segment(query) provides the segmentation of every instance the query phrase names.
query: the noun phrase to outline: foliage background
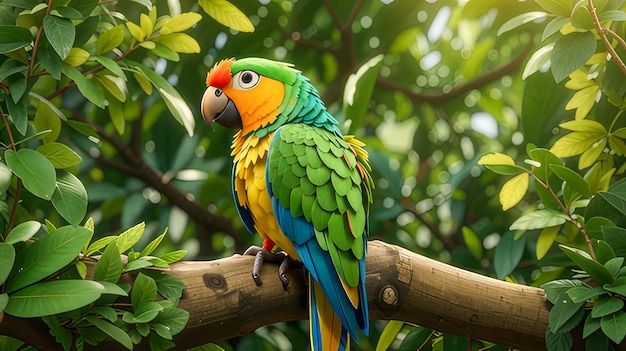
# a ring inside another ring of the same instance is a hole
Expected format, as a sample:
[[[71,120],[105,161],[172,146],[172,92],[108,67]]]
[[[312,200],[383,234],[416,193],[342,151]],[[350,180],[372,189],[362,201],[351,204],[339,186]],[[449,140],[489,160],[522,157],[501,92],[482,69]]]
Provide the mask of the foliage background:
[[[159,50],[136,39],[127,24],[118,51],[101,53],[140,63],[165,79],[182,97],[185,102],[168,100],[155,91],[168,85],[147,74],[155,88],[149,95],[140,76],[112,86],[98,83],[108,102],[116,100],[115,93],[124,94],[114,113],[98,106],[64,77],[56,86],[46,74],[29,76],[29,89],[44,91],[53,105],[58,106],[68,121],[44,122],[39,114],[52,114],[35,101],[28,106],[29,136],[51,127],[60,133],[56,139],[76,152],[83,161],[66,168],[84,184],[89,201],[85,216],[94,218],[97,238],[116,234],[143,221],[146,225],[143,246],[168,229],[157,254],[180,249],[189,250],[185,259],[213,259],[243,252],[250,245],[259,243],[259,238],[249,235],[237,217],[230,193],[230,142],[233,131],[218,127],[213,132],[201,121],[199,108],[206,72],[222,58],[256,56],[290,62],[305,73],[319,90],[330,111],[344,123],[342,128],[364,140],[370,153],[376,181],[375,204],[371,214],[371,239],[382,240],[466,269],[535,287],[555,279],[572,277],[567,256],[552,242],[580,243],[568,226],[550,240],[538,241],[542,228],[510,230],[510,225],[524,213],[537,209],[537,192],[532,186],[519,205],[504,213],[498,194],[506,179],[477,164],[483,155],[499,151],[523,164],[530,143],[548,149],[567,132],[558,124],[578,118],[568,103],[577,89],[565,86],[571,71],[558,75],[532,53],[568,33],[563,21],[548,38],[544,28],[555,16],[569,19],[576,1],[553,1],[569,6],[569,12],[559,14],[544,1],[453,0],[411,1],[361,1],[269,0],[232,2],[253,23],[253,32],[224,0],[178,1],[122,1],[102,4],[98,25],[79,29],[72,47],[82,47],[93,57],[101,44],[88,39],[91,32],[100,35],[117,23],[133,22],[143,29],[142,17],[155,7],[159,16],[193,12],[203,16],[178,43],[160,42],[172,50]],[[251,335],[219,344],[227,349],[301,349],[308,337],[305,322],[294,322],[264,327]],[[615,86],[614,96],[588,99],[599,122],[616,130],[626,125],[619,112],[624,108],[624,75],[613,62],[599,71],[602,86]],[[5,197],[4,228],[27,220],[46,221],[60,227],[68,222],[50,202],[22,191],[19,212],[8,214],[14,192]],[[46,8],[34,9],[40,1],[15,2],[6,0],[0,6],[0,23],[40,26]],[[441,335],[405,325],[395,346],[413,348],[430,339],[424,349],[440,347]],[[350,76],[368,62],[375,74],[362,75],[360,90],[374,89],[369,99],[367,94],[348,108],[343,94]],[[620,179],[625,168],[619,142],[612,155],[613,180]],[[374,349],[385,324],[377,321],[362,349]],[[187,120],[185,127],[193,129],[192,137],[172,116],[185,119],[186,103],[196,120],[195,127]],[[535,11],[546,11],[552,15],[508,22],[516,16]],[[50,1],[52,8],[77,6],[78,1]],[[578,170],[577,160],[565,159],[566,165],[584,175],[587,169]],[[607,6],[623,10],[623,1],[602,1]],[[623,18],[617,17],[614,29],[624,35]],[[23,144],[33,149],[42,143],[39,139]],[[447,338],[464,349],[467,341]],[[1,137],[5,146],[10,144],[5,128]],[[93,129],[86,132],[71,121]],[[622,58],[625,49],[615,44]],[[12,114],[7,102],[2,111]]]

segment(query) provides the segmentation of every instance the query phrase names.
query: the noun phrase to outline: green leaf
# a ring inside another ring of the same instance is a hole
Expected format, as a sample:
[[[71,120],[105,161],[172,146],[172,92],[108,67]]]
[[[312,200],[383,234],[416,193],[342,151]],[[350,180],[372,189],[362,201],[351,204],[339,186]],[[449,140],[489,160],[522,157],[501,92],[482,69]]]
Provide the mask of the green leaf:
[[[558,226],[546,227],[542,229],[537,239],[536,250],[536,255],[538,260],[541,260],[549,250],[557,237],[559,231],[561,227],[559,224]]]
[[[163,309],[159,303],[153,301],[149,301],[143,303],[136,309],[134,311],[133,317],[131,321],[124,319],[125,322],[130,323],[146,323],[152,321]]]
[[[168,328],[164,325],[160,323],[151,323],[150,326],[157,334],[163,338],[170,340],[172,340],[172,336]],[[203,347],[203,350],[204,351],[205,350]]]
[[[584,180],[582,176],[570,169],[566,167],[558,165],[550,165],[550,169],[561,179],[565,181],[567,186],[571,187],[575,192],[579,194],[585,198],[589,198],[591,196],[589,184]]]
[[[113,324],[107,321],[98,318],[94,316],[89,316],[89,315],[84,318],[92,324],[97,328],[105,333],[118,342],[123,346],[129,350],[133,350],[133,344],[130,338],[126,332],[120,328]]]
[[[562,279],[560,280],[554,280],[544,284],[540,287],[544,289],[544,290],[548,299],[552,304],[557,305],[558,301],[562,300],[563,296],[567,294],[567,291],[574,287],[586,287],[586,284],[578,280],[572,280]]]
[[[488,166],[493,165],[500,165],[515,166],[514,159],[509,156],[505,154],[499,153],[496,152],[482,156],[478,163],[480,165]]]
[[[75,9],[79,12],[85,17],[88,17],[98,4],[100,2],[97,0],[71,0],[70,3],[71,7]]]
[[[159,256],[157,257],[163,260],[169,264],[179,261],[186,255],[187,251],[188,250],[177,250]]]
[[[80,224],[84,218],[86,214],[88,202],[88,196],[85,188],[79,179],[71,173],[64,170],[59,170],[57,174],[57,179],[56,190],[52,197],[52,204],[62,217],[71,224],[76,226]]]
[[[10,295],[9,302],[6,308],[5,312],[13,316],[21,318],[30,318],[43,316],[67,312],[84,306],[98,299],[104,289],[102,285],[94,281],[80,280],[58,280],[52,281],[44,282],[29,286]]]
[[[186,30],[190,28],[194,25],[201,20],[202,16],[199,14],[191,12],[186,12],[188,13],[183,13],[172,18],[163,25],[160,30],[160,34],[164,35],[177,32],[181,32]]]
[[[344,90],[344,104],[343,109],[345,118],[352,121],[347,134],[353,134],[361,125],[367,110],[383,59],[385,55],[379,54],[369,60],[358,69],[356,73],[350,75],[347,80]]]
[[[583,227],[589,236],[598,239],[604,238],[603,233],[603,227],[610,228],[615,226],[615,224],[606,218],[597,216],[591,218],[586,221]]]
[[[0,242],[0,286],[5,282],[11,271],[13,267],[15,256],[15,250],[13,246],[5,242]],[[0,311],[4,310],[0,307]]]
[[[525,243],[524,239],[515,240],[515,233],[511,232],[506,232],[502,237],[495,250],[494,257],[494,266],[498,279],[503,279],[515,269],[521,258],[524,251]]]
[[[608,268],[612,275],[616,275],[620,267],[623,262],[623,257],[617,258],[616,257],[615,253],[611,247],[606,241],[600,240],[592,240],[592,244],[597,262]],[[617,263],[621,258],[622,262]],[[617,267],[614,265],[617,264]]]
[[[37,149],[38,152],[46,157],[51,163],[54,167],[58,169],[62,169],[72,167],[77,165],[82,162],[82,158],[75,152],[66,145],[61,143],[55,142],[51,142],[44,144],[40,145]]]
[[[585,321],[584,327],[583,330],[583,338],[587,338],[588,336],[592,334],[599,329],[600,329],[600,319],[598,318],[593,318],[589,315],[588,315]]]
[[[3,35],[0,35],[0,54],[3,54],[17,50],[28,45],[33,41],[33,37],[30,31],[26,28],[21,27],[14,25],[0,25],[0,31]]]
[[[497,36],[499,36],[509,31],[519,27],[524,24],[534,21],[538,19],[548,17],[549,15],[548,13],[539,11],[530,12],[524,13],[514,17],[506,22],[498,29]]]
[[[58,229],[46,235],[21,251],[15,263],[16,274],[9,279],[5,290],[10,293],[29,285],[49,276],[64,267],[77,257],[80,251],[91,235],[91,231],[82,227],[76,227],[66,226]]]
[[[148,260],[141,259],[137,259],[128,263],[125,268],[125,272],[129,272],[135,270],[144,268],[149,267],[154,265],[154,263]]]
[[[70,350],[72,346],[73,342],[73,338],[71,332],[66,328],[60,324],[59,319],[55,316],[45,316],[41,318],[48,325],[50,334],[54,336],[56,341],[63,346],[63,350]]]
[[[608,204],[618,211],[624,216],[626,216],[626,199],[613,193],[607,192],[599,192],[598,194],[601,198],[605,200],[607,204]]]
[[[548,329],[545,334],[545,340],[547,349],[551,351],[571,351],[573,344],[573,338],[571,333],[555,333]]]
[[[143,304],[147,302],[151,302],[155,300],[157,293],[157,289],[155,281],[151,278],[144,274],[140,273],[136,277],[131,294],[131,300],[134,310],[136,310]]]
[[[567,221],[568,217],[564,214],[560,212],[548,209],[544,209],[542,210],[538,210],[524,215],[512,223],[509,229],[512,230],[530,230],[561,225]]]
[[[528,151],[528,154],[532,160],[540,163],[540,166],[534,168],[534,172],[539,178],[545,182],[547,181],[552,173],[552,166],[562,166],[562,161],[555,155],[549,150],[542,148],[535,148]]]
[[[108,245],[107,247],[98,261],[95,267],[93,279],[97,281],[105,281],[113,283],[117,283],[122,273],[123,266],[119,250],[117,245]]]
[[[572,3],[568,0],[535,0],[535,2],[548,12],[554,15],[558,16],[569,17],[571,13],[572,9]]]
[[[126,80],[126,76],[118,63],[114,60],[108,57],[104,56],[95,56],[94,59],[97,62],[101,64],[113,74],[118,77],[120,77]]]
[[[97,314],[101,316],[107,320],[113,323],[118,319],[117,313],[115,309],[113,307],[105,306],[97,306],[95,307],[94,307],[89,310],[89,314]]]
[[[595,261],[585,252],[579,249],[574,248],[563,245],[559,245],[562,251],[575,263],[593,278],[597,282],[600,284],[608,284],[613,282],[613,277],[607,268]]]
[[[122,296],[128,296],[128,294],[121,286],[114,283],[109,282],[105,281],[99,281],[99,283],[103,285],[105,289],[102,293],[103,294],[115,295]]]
[[[161,295],[165,298],[172,301],[178,301],[182,295],[182,292],[185,286],[177,277],[155,270],[151,270],[144,273],[154,279],[159,293]]]
[[[464,241],[467,247],[471,254],[475,259],[480,260],[483,256],[483,248],[481,242],[474,231],[470,227],[462,226],[462,230]]]
[[[626,277],[621,277],[616,280],[612,283],[603,285],[603,289],[623,296],[626,296]]]
[[[65,120],[66,122],[67,118],[59,108],[47,99],[33,91],[29,91],[29,96],[36,98],[39,102],[35,117],[35,123],[37,130],[42,131],[49,129],[54,132],[54,138],[51,140],[44,138],[47,142],[51,142],[55,140],[58,135],[58,130],[60,130],[60,120]],[[39,114],[44,121],[37,121]],[[43,111],[39,112],[41,108]],[[59,118],[55,118],[55,116]]]
[[[4,194],[9,188],[11,184],[12,177],[12,173],[9,167],[4,163],[0,162],[0,194]]]
[[[99,56],[112,50],[117,47],[123,42],[124,38],[125,26],[122,24],[120,24],[104,32],[98,37],[96,50],[96,54]]]
[[[51,45],[63,61],[66,58],[72,49],[75,37],[75,28],[71,20],[52,15],[48,15],[43,18],[43,26],[46,37]]]
[[[33,236],[41,229],[41,223],[34,221],[26,221],[16,226],[10,231],[5,240],[5,243],[10,244],[14,244],[19,242],[23,242],[30,239]]]
[[[521,173],[507,181],[503,186],[499,194],[499,200],[502,205],[503,212],[513,207],[521,201],[525,195],[528,189],[529,181],[529,176],[525,173]]]
[[[380,335],[378,342],[376,346],[376,351],[381,351],[388,350],[393,342],[395,341],[398,334],[403,328],[405,323],[402,321],[393,320],[389,320],[385,327]]]
[[[526,64],[522,73],[522,79],[528,82],[530,77],[535,77],[544,76],[544,74],[538,71],[543,67],[549,62],[551,53],[554,47],[554,43],[548,43],[538,49],[531,55]],[[525,86],[524,90],[524,94],[531,90],[530,87]],[[545,33],[548,29],[550,25],[556,21],[551,21],[546,27]],[[522,98],[522,106],[527,106],[530,104],[525,104]],[[524,107],[522,107],[522,116],[524,116]],[[554,82],[552,77],[550,77],[551,81]]]
[[[67,76],[73,81],[75,82],[79,90],[83,95],[86,98],[90,101],[95,105],[101,108],[104,108],[104,94],[100,88],[93,80],[86,77],[80,72],[75,68],[68,64],[63,63],[62,68],[62,72]]]
[[[235,6],[226,0],[199,0],[198,3],[206,13],[218,22],[228,27],[241,32],[254,32],[254,27],[246,15]]]
[[[550,57],[551,61],[551,70],[555,80],[558,83],[565,79],[570,73],[583,66],[588,59],[594,54],[597,46],[597,41],[591,32],[573,32],[559,39],[556,43]]]
[[[162,240],[165,236],[167,232],[167,228],[166,228],[163,233],[150,242],[145,248],[141,251],[140,256],[147,256],[151,254],[158,246],[161,242]]]
[[[5,159],[7,164],[11,169],[15,175],[22,179],[25,188],[35,195],[46,200],[50,200],[55,189],[56,177],[53,165],[42,155],[31,149],[21,149],[16,152],[10,150],[6,150],[5,155]]]
[[[90,256],[94,254],[112,242],[116,240],[117,240],[118,236],[107,236],[97,240],[90,245],[89,246],[85,253],[86,256]]]
[[[600,22],[609,21],[626,21],[626,14],[624,11],[616,10],[610,10],[602,12],[598,16]]]
[[[123,253],[134,246],[141,238],[144,232],[145,228],[145,222],[142,222],[128,229],[122,233],[118,237],[117,244],[120,253]]]
[[[176,335],[177,334],[184,329],[187,322],[189,318],[189,312],[182,309],[176,308],[169,308],[164,310],[155,318],[154,322],[161,323],[165,325],[169,328],[172,335]]]
[[[567,290],[566,292],[573,302],[576,303],[584,302],[594,297],[606,294],[606,290],[601,287],[590,288],[589,286],[581,286],[579,287],[574,287]]]
[[[28,122],[28,117],[26,99],[22,98],[16,103],[11,99],[7,99],[5,100],[9,114],[13,121],[14,126],[21,135],[26,135],[27,126]]]
[[[601,328],[604,333],[614,342],[619,345],[626,335],[626,315],[623,311],[619,311],[619,312],[604,316],[601,319]]]
[[[591,312],[591,318],[599,318],[616,312],[621,310],[624,306],[624,300],[619,298],[611,297],[605,297],[603,296],[595,301],[594,305]]]
[[[192,112],[188,105],[172,85],[164,78],[144,66],[134,62],[129,62],[129,64],[133,65],[135,69],[149,80],[159,91],[173,117],[183,125],[190,136],[193,135],[195,124],[195,120]]]
[[[549,328],[552,332],[559,333],[565,332],[571,330],[574,326],[569,323],[572,318],[580,319],[575,324],[582,320],[582,316],[579,311],[583,309],[585,302],[575,303],[567,294],[563,294],[560,299],[556,301],[549,313]]]

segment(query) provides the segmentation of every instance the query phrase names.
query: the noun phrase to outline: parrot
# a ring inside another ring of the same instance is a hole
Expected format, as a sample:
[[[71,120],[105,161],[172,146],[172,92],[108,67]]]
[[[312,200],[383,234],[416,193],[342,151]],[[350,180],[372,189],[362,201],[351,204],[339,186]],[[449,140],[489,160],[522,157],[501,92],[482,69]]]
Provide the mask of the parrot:
[[[365,284],[365,260],[369,227],[368,219],[374,185],[365,144],[353,136],[341,134],[338,122],[326,108],[318,91],[303,73],[290,64],[262,58],[250,57],[238,59],[227,59],[217,62],[207,73],[206,88],[201,101],[201,115],[212,130],[215,123],[236,130],[231,144],[232,168],[232,189],[235,206],[244,225],[251,233],[258,233],[263,239],[263,246],[252,251],[256,257],[252,276],[260,287],[260,267],[265,257],[281,256],[301,263],[307,272],[310,340],[312,350],[349,350],[351,339],[359,343],[359,331],[368,336],[369,316]],[[278,275],[287,291],[288,279],[285,273],[289,260],[283,259]]]

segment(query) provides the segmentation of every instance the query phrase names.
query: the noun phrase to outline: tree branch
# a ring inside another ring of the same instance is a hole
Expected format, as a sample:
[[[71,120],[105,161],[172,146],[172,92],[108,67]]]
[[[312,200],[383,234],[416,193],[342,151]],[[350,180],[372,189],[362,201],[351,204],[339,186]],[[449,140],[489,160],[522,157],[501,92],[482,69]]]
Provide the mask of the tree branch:
[[[446,92],[438,91],[418,91],[411,87],[385,77],[378,77],[376,85],[383,89],[402,92],[404,94],[416,104],[424,102],[434,104],[442,104],[461,96],[475,89],[483,87],[492,82],[501,78],[506,75],[516,72],[522,64],[527,54],[533,46],[529,43],[515,56],[509,61],[499,65],[487,72],[483,74],[456,86]]]
[[[548,323],[549,306],[542,289],[505,282],[460,269],[416,254],[405,249],[378,241],[369,242],[366,280],[371,320],[401,320],[441,331],[489,341],[526,350],[545,350],[544,334]],[[250,276],[254,258],[236,255],[231,257],[209,262],[183,262],[172,265],[170,273],[181,279],[188,286],[178,306],[190,312],[190,318],[186,330],[175,336],[174,341],[179,349],[247,334],[259,327],[270,323],[308,318],[306,303],[307,286],[301,269],[293,269],[288,272],[290,284],[285,292],[278,277],[276,265],[265,264],[262,271],[263,286],[257,287]]]
[[[544,338],[550,306],[542,289],[493,279],[427,258],[397,246],[378,241],[370,241],[368,249],[366,283],[371,320],[400,320],[440,331],[483,340],[523,350],[546,350]],[[287,272],[290,282],[287,291],[283,290],[276,264],[265,264],[261,270],[263,284],[258,288],[251,277],[254,256],[234,256],[213,261],[181,262],[172,264],[168,273],[179,278],[186,286],[178,307],[189,311],[190,317],[186,329],[174,337],[177,350],[184,350],[191,347],[247,334],[262,326],[281,321],[308,319],[305,277],[301,268],[293,268]],[[52,337],[47,332],[47,328],[40,319],[23,319],[6,316],[4,322],[0,323],[0,335],[8,335],[30,343],[42,350],[54,350],[59,346],[51,344]],[[119,350],[122,346],[113,341],[107,341],[92,349]],[[135,349],[148,351],[149,343],[143,342]],[[575,342],[575,349],[584,349],[584,343]],[[126,274],[123,279],[132,278]]]

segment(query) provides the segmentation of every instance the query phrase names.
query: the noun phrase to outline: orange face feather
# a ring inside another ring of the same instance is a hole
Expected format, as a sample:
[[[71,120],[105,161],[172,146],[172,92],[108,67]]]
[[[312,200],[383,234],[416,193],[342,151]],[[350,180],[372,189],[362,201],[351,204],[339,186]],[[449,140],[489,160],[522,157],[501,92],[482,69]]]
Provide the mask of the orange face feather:
[[[231,81],[231,72],[230,68],[234,61],[233,57],[229,59],[222,60],[211,68],[207,75],[206,82],[207,86],[212,86],[218,88],[223,88],[228,85]]]

